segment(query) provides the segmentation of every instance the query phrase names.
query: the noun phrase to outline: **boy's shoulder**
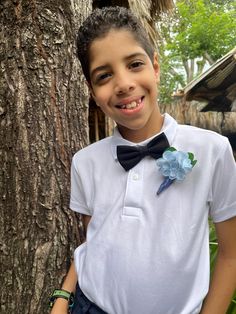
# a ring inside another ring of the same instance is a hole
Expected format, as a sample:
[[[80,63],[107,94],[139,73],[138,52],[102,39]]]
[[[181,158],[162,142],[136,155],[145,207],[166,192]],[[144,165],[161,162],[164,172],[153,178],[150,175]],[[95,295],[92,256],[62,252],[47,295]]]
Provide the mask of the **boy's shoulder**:
[[[224,141],[228,139],[224,136],[220,134],[215,131],[209,130],[210,129],[205,129],[194,126],[189,125],[179,124],[178,127],[179,132],[180,132],[188,136],[189,134],[190,138],[192,136],[197,136],[201,139],[209,139],[217,141]]]
[[[96,158],[100,158],[107,154],[110,149],[111,145],[112,136],[110,136],[105,138],[91,144],[83,148],[74,154],[73,159],[78,159],[83,160],[81,159]]]
[[[207,150],[214,150],[217,154],[217,150],[218,152],[223,149],[221,148],[226,148],[229,144],[228,138],[214,131],[197,127],[195,126],[185,125],[179,124],[178,126],[177,133],[177,137],[179,141],[183,141],[185,144],[190,146],[190,147],[194,146],[197,148],[204,148]]]

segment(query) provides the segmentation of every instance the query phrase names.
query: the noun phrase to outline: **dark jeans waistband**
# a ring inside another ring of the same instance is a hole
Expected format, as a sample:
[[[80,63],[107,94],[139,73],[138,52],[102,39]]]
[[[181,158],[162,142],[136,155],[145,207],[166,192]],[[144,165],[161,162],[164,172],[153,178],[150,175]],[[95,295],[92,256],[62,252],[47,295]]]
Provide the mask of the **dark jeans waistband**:
[[[95,304],[88,299],[84,294],[80,288],[78,284],[77,283],[76,289],[74,306],[73,306],[71,314],[108,314],[101,309]]]

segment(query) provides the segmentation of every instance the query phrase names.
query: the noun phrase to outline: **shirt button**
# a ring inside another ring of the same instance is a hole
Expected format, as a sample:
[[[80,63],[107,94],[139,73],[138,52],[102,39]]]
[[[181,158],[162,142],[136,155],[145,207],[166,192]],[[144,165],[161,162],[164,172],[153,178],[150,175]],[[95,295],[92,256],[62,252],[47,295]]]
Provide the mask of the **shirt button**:
[[[135,173],[135,175],[134,173],[132,177],[133,179],[135,181],[139,180],[139,174]]]

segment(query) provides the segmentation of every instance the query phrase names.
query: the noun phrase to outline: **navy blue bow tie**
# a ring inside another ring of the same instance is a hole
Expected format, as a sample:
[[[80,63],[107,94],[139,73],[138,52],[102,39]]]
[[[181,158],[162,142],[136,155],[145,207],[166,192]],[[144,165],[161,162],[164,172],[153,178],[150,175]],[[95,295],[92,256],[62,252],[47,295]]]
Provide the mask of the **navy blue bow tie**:
[[[160,158],[165,150],[170,146],[166,136],[164,133],[162,133],[158,135],[153,139],[146,145],[142,146],[137,146],[121,145],[117,146],[117,156],[118,160],[123,168],[127,171],[134,167],[134,166],[140,162],[142,158],[146,156],[150,156],[156,159]]]

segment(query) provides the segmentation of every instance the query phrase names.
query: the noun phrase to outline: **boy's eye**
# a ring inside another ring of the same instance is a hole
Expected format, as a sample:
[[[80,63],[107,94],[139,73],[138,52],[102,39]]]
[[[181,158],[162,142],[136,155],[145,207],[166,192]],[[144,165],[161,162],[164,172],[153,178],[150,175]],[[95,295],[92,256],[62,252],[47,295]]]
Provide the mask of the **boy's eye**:
[[[129,66],[131,68],[139,68],[144,65],[144,62],[142,61],[136,61],[132,62]]]
[[[95,81],[98,83],[103,81],[110,77],[110,73],[102,73],[98,75],[97,76]]]

